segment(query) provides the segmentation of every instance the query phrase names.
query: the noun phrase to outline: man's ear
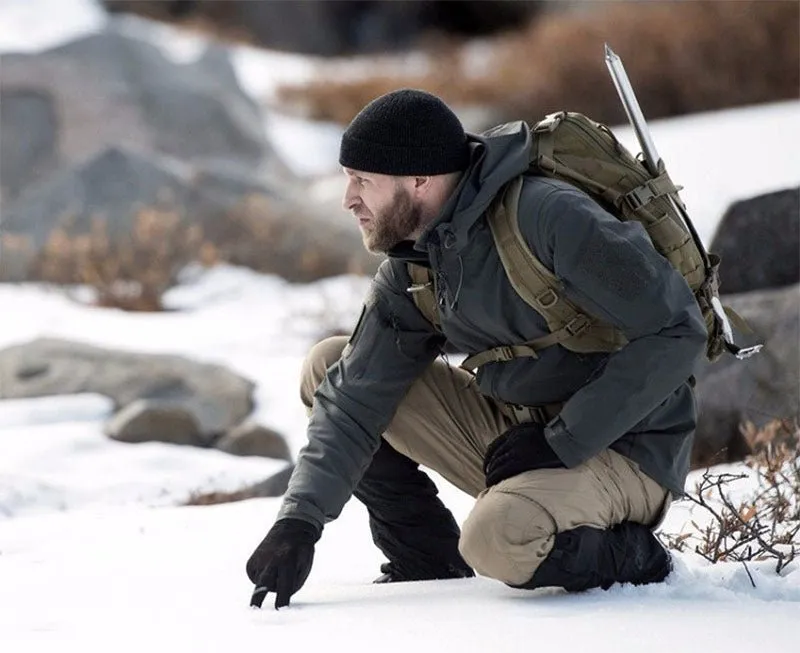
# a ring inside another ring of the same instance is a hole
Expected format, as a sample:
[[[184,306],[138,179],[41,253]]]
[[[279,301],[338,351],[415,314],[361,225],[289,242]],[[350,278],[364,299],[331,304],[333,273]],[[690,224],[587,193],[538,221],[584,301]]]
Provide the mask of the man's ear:
[[[422,194],[426,193],[430,188],[432,184],[432,176],[415,176],[414,179],[414,188],[417,193]]]

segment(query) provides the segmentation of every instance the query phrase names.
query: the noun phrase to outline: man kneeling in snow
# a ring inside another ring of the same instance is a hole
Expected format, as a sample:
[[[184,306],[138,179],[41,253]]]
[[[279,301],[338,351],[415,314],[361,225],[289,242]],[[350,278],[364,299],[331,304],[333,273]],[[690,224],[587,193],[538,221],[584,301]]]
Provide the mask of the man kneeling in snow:
[[[514,291],[485,218],[505,188],[529,168],[530,134],[524,124],[478,136],[465,133],[457,117],[438,97],[408,89],[389,93],[368,104],[348,127],[341,142],[340,162],[348,179],[343,205],[358,219],[367,250],[389,254],[375,277],[353,336],[327,339],[313,347],[303,367],[301,396],[310,413],[307,445],[301,453],[275,524],[247,562],[247,574],[256,587],[252,603],[260,606],[267,592],[276,592],[276,607],[285,606],[306,580],[324,524],[336,517],[353,494],[367,506],[374,541],[388,559],[379,582],[469,577],[476,572],[522,589],[556,585],[572,592],[626,581],[639,584],[662,581],[670,571],[670,558],[652,533],[674,497],[683,493],[696,417],[690,377],[708,338],[702,315],[685,280],[654,248],[640,224],[618,220],[582,191],[564,182],[533,175],[522,176],[518,227],[534,256],[560,280],[564,295],[587,312],[617,326],[628,342],[615,353],[577,353],[547,339],[547,321]],[[477,377],[438,358],[446,341],[462,352],[512,350],[504,344],[546,342],[534,354],[483,357]],[[477,500],[461,532],[420,464],[435,470]],[[438,326],[424,315],[414,294],[433,289]],[[429,271],[430,284],[411,278],[409,262]]]

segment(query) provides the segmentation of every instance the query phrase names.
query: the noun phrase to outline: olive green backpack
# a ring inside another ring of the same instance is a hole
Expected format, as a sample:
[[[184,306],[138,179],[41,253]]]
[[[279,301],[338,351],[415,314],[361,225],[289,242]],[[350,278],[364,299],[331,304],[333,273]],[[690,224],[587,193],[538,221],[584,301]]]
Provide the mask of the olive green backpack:
[[[559,112],[548,116],[531,129],[532,143],[529,173],[560,179],[585,191],[621,221],[635,220],[642,223],[655,247],[684,277],[692,290],[704,316],[708,332],[706,356],[712,362],[725,352],[740,353],[724,325],[713,309],[712,302],[719,302],[718,257],[705,252],[690,223],[686,226],[670,198],[682,206],[677,187],[662,166],[655,177],[618,141],[609,128],[579,113]],[[510,281],[519,296],[545,318],[550,334],[531,341],[498,347],[470,356],[461,366],[471,370],[490,362],[506,361],[520,357],[537,357],[540,350],[556,344],[579,353],[616,351],[628,342],[619,329],[585,312],[565,296],[561,282],[533,254],[520,231],[517,210],[523,175],[508,183],[487,212],[487,219],[501,260]],[[410,289],[418,309],[436,326],[440,324],[435,297],[434,275],[425,267],[407,264],[414,285]],[[517,131],[520,123],[510,123],[491,130],[487,135]],[[737,314],[725,307],[728,317],[740,330],[748,328]]]

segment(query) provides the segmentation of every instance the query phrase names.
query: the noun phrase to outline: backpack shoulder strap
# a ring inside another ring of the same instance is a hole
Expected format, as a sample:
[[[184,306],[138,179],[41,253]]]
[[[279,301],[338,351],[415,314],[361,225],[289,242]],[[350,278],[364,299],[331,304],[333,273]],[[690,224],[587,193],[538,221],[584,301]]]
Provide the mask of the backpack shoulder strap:
[[[407,263],[407,268],[412,284],[407,290],[411,295],[416,306],[427,320],[431,322],[435,328],[440,329],[440,320],[436,300],[434,276],[429,268],[411,263]]]
[[[487,215],[488,223],[492,233],[498,253],[510,282],[516,291],[524,301],[538,310],[542,309],[547,310],[559,303],[560,283],[556,276],[535,257],[520,230],[518,216],[518,206],[524,178],[520,176],[509,183],[500,201]]]
[[[626,341],[623,335],[611,325],[607,325],[584,312],[564,295],[560,281],[547,267],[542,264],[530,249],[519,227],[518,206],[524,178],[520,176],[508,184],[499,202],[487,212],[487,218],[499,256],[512,286],[522,299],[545,318],[550,333],[539,338],[517,345],[497,347],[471,356],[464,361],[462,367],[472,370],[486,363],[505,361],[520,357],[538,357],[537,352],[552,345],[560,344],[573,351],[582,353],[604,351],[613,351],[620,348]]]

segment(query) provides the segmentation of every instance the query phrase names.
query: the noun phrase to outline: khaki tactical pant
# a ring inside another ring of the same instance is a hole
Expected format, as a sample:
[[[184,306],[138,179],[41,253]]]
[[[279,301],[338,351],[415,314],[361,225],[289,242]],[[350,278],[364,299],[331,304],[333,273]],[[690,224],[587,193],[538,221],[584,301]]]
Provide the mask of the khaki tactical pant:
[[[456,486],[477,500],[463,526],[459,547],[461,555],[478,573],[514,585],[525,584],[551,550],[555,534],[581,526],[608,528],[625,520],[654,526],[659,522],[670,503],[669,492],[642,472],[636,463],[609,449],[573,469],[545,469],[522,473],[486,490],[483,469],[483,458],[489,443],[514,423],[514,418],[507,416],[496,401],[481,394],[471,374],[437,359],[410,389],[383,436],[393,448],[417,462],[436,471]],[[333,337],[314,345],[304,364],[301,380],[301,397],[307,407],[311,406],[315,390],[324,378],[327,368],[338,360],[347,341],[347,337]]]

